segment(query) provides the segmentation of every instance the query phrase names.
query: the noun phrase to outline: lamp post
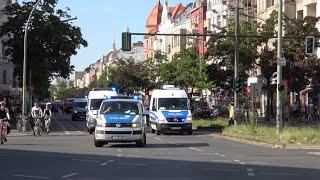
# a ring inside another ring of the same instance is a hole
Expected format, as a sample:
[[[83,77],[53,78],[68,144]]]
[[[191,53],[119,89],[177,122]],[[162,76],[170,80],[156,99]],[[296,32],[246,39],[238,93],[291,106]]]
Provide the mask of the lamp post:
[[[282,128],[282,89],[280,89],[280,85],[282,85],[282,66],[280,62],[282,61],[282,24],[283,26],[282,17],[282,6],[283,0],[279,0],[278,19],[278,33],[277,52],[277,88],[276,115],[276,131],[278,135],[279,135]]]
[[[26,113],[26,77],[27,79],[26,75],[27,53],[27,40],[28,30],[31,18],[36,8],[40,2],[42,0],[37,0],[37,1],[29,15],[26,25],[25,29],[24,40],[24,51],[23,68],[23,93],[22,110],[22,114],[25,115]]]

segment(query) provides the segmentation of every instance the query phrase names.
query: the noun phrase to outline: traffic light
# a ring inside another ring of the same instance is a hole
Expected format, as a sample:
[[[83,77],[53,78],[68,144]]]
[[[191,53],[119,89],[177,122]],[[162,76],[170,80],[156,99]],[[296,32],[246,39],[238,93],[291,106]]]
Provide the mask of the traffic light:
[[[241,92],[243,88],[242,78],[238,78],[236,81],[235,90],[237,92]]]
[[[130,32],[123,32],[122,35],[122,51],[131,51],[131,36]]]
[[[314,40],[315,40],[313,36],[307,36],[306,39],[306,50],[305,50],[307,55],[312,55],[314,51],[314,43],[315,45]]]

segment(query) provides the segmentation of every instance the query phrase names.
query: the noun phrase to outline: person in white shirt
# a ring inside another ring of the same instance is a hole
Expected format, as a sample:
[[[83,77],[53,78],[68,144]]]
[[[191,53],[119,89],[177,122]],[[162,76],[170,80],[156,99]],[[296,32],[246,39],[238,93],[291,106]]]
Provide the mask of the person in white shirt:
[[[34,107],[32,107],[31,112],[32,117],[34,118],[39,117],[43,117],[43,112],[41,108],[37,102],[35,102],[34,105]]]

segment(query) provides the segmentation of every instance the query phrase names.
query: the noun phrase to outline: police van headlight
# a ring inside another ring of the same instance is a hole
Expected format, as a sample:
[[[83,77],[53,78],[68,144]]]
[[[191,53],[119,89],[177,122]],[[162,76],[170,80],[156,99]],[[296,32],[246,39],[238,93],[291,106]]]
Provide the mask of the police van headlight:
[[[142,125],[142,120],[141,122],[140,116],[137,115],[133,120],[132,123],[132,127],[135,128],[143,126]]]
[[[100,117],[99,116],[97,122],[96,126],[101,127],[106,127],[106,123],[107,124],[105,120]]]
[[[186,123],[192,123],[192,116],[193,115],[189,114],[186,119]]]

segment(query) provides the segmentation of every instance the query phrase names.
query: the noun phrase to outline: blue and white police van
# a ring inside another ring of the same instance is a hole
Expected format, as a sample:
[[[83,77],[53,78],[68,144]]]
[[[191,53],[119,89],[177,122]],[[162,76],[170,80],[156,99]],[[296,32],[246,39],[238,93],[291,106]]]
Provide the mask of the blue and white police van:
[[[142,101],[135,97],[118,96],[114,97],[108,96],[102,103],[100,107],[96,126],[94,134],[94,143],[96,147],[101,147],[105,144],[113,142],[120,142],[124,143],[129,142],[134,142],[141,147],[146,145],[146,124],[145,117],[143,113],[143,108]]]
[[[180,132],[181,134],[185,132],[190,135],[192,134],[192,116],[190,108],[190,102],[188,98],[187,93],[182,89],[167,85],[160,89],[156,89],[152,91],[150,102],[150,114],[149,114],[151,126],[151,132],[159,135],[166,132]]]

